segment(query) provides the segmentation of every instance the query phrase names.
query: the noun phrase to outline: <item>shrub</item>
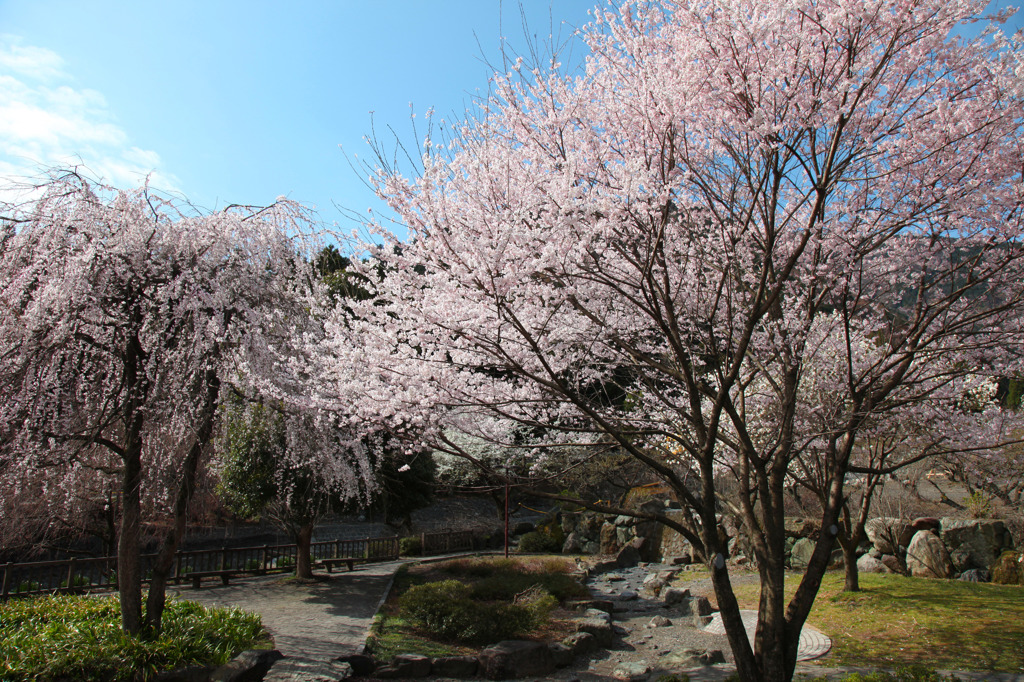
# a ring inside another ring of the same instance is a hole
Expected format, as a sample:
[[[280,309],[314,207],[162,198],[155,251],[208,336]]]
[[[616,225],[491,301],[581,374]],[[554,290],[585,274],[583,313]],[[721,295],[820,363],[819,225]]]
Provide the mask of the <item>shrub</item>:
[[[399,544],[400,555],[405,556],[418,556],[422,554],[422,539],[418,536],[408,536],[400,539]]]
[[[494,575],[476,582],[471,589],[471,597],[481,600],[499,600],[512,601],[520,594],[534,586],[539,586],[560,601],[572,598],[582,598],[588,595],[587,589],[572,577],[564,573],[548,574],[509,573]]]
[[[278,568],[292,568],[295,564],[295,560],[292,556],[288,555],[280,556],[276,559],[275,566]]]
[[[552,553],[561,551],[561,545],[549,534],[539,530],[535,530],[525,534],[520,538],[517,551],[520,553]]]
[[[964,505],[968,514],[973,518],[978,519],[984,519],[991,518],[994,513],[992,496],[982,491],[976,490],[968,495],[964,501]]]
[[[413,625],[440,639],[453,640],[470,644],[488,644],[513,637],[529,629],[534,623],[534,612],[526,606],[500,602],[475,602],[470,597],[470,587],[456,580],[447,580],[411,587],[399,600],[400,615]]]
[[[262,562],[258,559],[251,559],[246,562],[245,566],[245,570],[258,570],[262,568]]]
[[[997,560],[991,567],[992,582],[1000,584],[1008,584],[1013,585],[1024,584],[1024,554],[1009,550],[1003,552]]]
[[[15,591],[16,593],[36,591],[41,589],[41,584],[36,581],[26,580],[19,583]]]

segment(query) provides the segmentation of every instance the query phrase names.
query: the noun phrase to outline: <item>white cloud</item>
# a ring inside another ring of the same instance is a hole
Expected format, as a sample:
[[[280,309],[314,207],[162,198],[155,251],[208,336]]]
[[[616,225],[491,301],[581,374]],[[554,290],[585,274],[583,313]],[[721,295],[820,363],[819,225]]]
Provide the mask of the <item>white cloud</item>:
[[[64,60],[52,50],[25,44],[20,38],[0,34],[0,178],[5,184],[36,177],[47,168],[74,166],[84,168],[90,176],[119,187],[137,186],[148,176],[153,185],[165,190],[178,190],[176,178],[160,169],[161,159],[156,151],[142,149],[131,144],[128,134],[119,126],[102,93],[90,89],[76,88],[64,68]]]

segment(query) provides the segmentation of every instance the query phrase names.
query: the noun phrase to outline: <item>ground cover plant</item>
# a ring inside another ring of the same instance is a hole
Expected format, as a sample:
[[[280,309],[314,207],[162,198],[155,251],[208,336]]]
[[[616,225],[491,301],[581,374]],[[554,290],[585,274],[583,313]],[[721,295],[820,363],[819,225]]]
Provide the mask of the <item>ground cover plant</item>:
[[[168,602],[160,635],[126,634],[120,626],[120,610],[117,597],[63,596],[44,596],[36,598],[10,600],[0,605],[0,678],[6,681],[71,679],[80,680],[128,680],[153,678],[158,672],[193,664],[221,666],[240,651],[270,645],[258,615],[234,609],[207,608],[194,602],[172,600]]]
[[[861,577],[861,592],[852,593],[843,591],[843,573],[839,571],[826,574],[808,622],[826,633],[833,640],[833,648],[824,662],[829,665],[893,668],[900,665],[922,665],[932,669],[1024,672],[1024,592],[1020,586],[912,578],[896,575],[866,574]],[[743,608],[756,608],[758,597],[757,583],[736,586],[737,595]],[[790,575],[786,585],[787,594],[795,589],[797,575]]]
[[[434,564],[423,564],[400,571],[388,601],[374,626],[369,648],[378,659],[386,659],[398,653],[412,652],[435,656],[464,654],[486,645],[508,638],[545,639],[558,637],[568,632],[567,616],[558,606],[567,600],[587,596],[587,589],[570,575],[574,565],[568,558],[518,557],[513,559],[485,558],[460,559]]]

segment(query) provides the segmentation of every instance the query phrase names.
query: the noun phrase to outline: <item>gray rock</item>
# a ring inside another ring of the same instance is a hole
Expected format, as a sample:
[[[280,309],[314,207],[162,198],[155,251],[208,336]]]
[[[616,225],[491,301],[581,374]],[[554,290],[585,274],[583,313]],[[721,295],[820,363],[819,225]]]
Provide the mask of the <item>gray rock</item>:
[[[909,573],[916,577],[938,578],[945,579],[951,577],[954,571],[953,563],[945,546],[939,536],[930,531],[924,530],[914,534],[907,549],[906,563]]]
[[[949,552],[957,570],[963,571],[972,568],[989,568],[996,560],[1004,549],[1012,548],[1012,539],[1003,521],[978,519],[970,520],[958,520],[943,518],[940,522],[942,540]]]
[[[479,665],[477,658],[473,656],[449,656],[433,659],[431,667],[431,674],[443,677],[460,678],[468,678],[476,675]]]
[[[813,552],[815,544],[814,541],[807,538],[800,538],[794,544],[792,549],[790,562],[793,569],[799,569],[806,568]]]
[[[279,650],[249,650],[241,652],[226,664],[217,668],[208,678],[213,682],[257,682],[263,679],[275,662],[284,657]]]
[[[513,679],[530,676],[544,676],[554,671],[555,665],[550,649],[544,643],[518,640],[506,640],[483,650],[478,655],[479,673],[488,679],[495,680]]]
[[[630,590],[622,590],[617,596],[617,601],[633,601],[638,599],[639,595],[636,591]]]
[[[713,610],[708,599],[702,596],[692,598],[689,602],[690,609],[695,627],[702,628],[710,623]]]
[[[724,653],[720,650],[688,649],[683,650],[669,654],[661,660],[669,667],[690,668],[712,665],[725,662],[725,658]]]
[[[892,570],[878,559],[869,554],[865,554],[857,560],[857,568],[860,573],[892,573]]]
[[[904,520],[892,517],[877,517],[866,521],[865,530],[869,540],[882,554],[896,555],[900,544],[899,540],[909,528],[910,524]]]
[[[426,656],[418,654],[398,654],[387,666],[376,669],[374,677],[386,679],[405,678],[414,678],[425,677],[431,674],[432,666],[432,660]]]
[[[548,643],[548,648],[551,654],[552,660],[555,666],[559,668],[565,667],[571,665],[575,657],[573,649],[561,642]]]
[[[574,657],[588,654],[598,650],[599,646],[593,634],[581,631],[567,637],[560,642],[572,651]]]
[[[352,669],[349,664],[333,661],[316,660],[290,656],[279,660],[273,664],[266,676],[262,679],[266,682],[336,682],[347,679],[352,676]]]
[[[614,638],[614,632],[609,615],[601,612],[601,617],[591,616],[591,610],[586,617],[577,622],[577,631],[592,634],[599,647],[607,647],[611,646]]]
[[[990,582],[991,578],[991,575],[989,571],[985,569],[970,569],[962,572],[958,579],[962,581],[973,582]]]
[[[637,518],[625,515],[618,515],[614,520],[614,524],[618,526],[631,526],[637,524]]]
[[[563,554],[575,554],[582,553],[584,550],[585,537],[580,533],[574,530],[568,533],[564,542],[561,550]]]
[[[632,682],[646,679],[651,671],[651,666],[646,663],[640,662],[624,662],[617,665],[611,674],[614,679]]]
[[[627,568],[636,566],[642,559],[639,549],[643,542],[642,538],[636,538],[621,548],[616,555],[616,563],[619,568]]]
[[[363,677],[368,676],[373,672],[376,667],[376,662],[371,656],[360,654],[354,654],[352,655],[342,656],[335,659],[336,661],[349,664],[351,667],[354,675]]]
[[[672,626],[672,621],[665,616],[657,615],[652,618],[646,625],[647,628],[654,628]]]
[[[665,607],[669,607],[684,602],[690,598],[690,590],[686,588],[669,587],[664,589],[661,595]]]

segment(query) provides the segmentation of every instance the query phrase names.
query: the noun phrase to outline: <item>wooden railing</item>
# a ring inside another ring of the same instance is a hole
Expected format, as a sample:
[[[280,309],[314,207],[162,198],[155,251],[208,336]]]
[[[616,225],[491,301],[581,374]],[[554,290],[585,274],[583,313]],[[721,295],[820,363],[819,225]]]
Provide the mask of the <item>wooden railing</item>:
[[[0,598],[55,592],[77,592],[117,589],[117,557],[97,557],[21,563],[0,564]],[[287,544],[205,550],[189,550],[176,553],[170,581],[176,584],[189,579],[193,574],[227,572],[237,576],[292,571],[296,562],[297,544]],[[311,544],[311,555],[314,562],[327,558],[352,558],[367,562],[393,560],[399,557],[399,542],[397,537],[315,542]],[[141,557],[142,582],[148,582],[157,554],[148,554]]]
[[[60,592],[68,593],[117,589],[117,557],[97,557],[22,563],[0,564],[0,599],[16,596]],[[261,575],[274,572],[291,572],[296,562],[297,544],[177,551],[170,581],[175,584],[195,578],[195,574]],[[354,559],[363,562],[389,561],[399,558],[399,537],[385,537],[315,542],[311,544],[311,558],[314,563],[326,559]],[[469,531],[447,531],[421,534],[422,555],[432,555],[478,549],[475,535]],[[141,556],[143,583],[149,580],[156,554]]]

